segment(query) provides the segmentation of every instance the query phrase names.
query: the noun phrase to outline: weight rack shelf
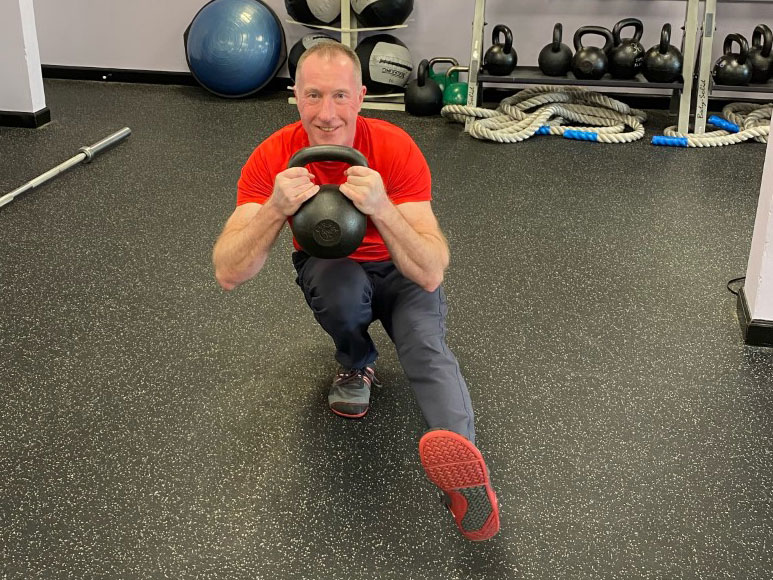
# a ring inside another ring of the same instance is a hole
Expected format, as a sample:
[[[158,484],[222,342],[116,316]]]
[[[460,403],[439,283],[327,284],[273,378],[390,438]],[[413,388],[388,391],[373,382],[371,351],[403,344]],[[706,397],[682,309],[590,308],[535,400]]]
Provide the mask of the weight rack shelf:
[[[527,84],[554,85],[596,86],[600,87],[651,88],[681,90],[684,85],[683,81],[668,83],[655,83],[647,81],[640,73],[632,79],[615,79],[608,73],[598,80],[577,79],[572,72],[560,77],[545,75],[537,66],[518,66],[510,76],[489,75],[485,68],[481,69],[477,77],[479,83]],[[773,83],[770,88],[773,90]]]
[[[748,85],[739,86],[735,85],[726,85],[712,84],[712,90],[715,91],[741,92],[760,93],[773,93],[773,82],[770,81],[766,83],[751,83]]]

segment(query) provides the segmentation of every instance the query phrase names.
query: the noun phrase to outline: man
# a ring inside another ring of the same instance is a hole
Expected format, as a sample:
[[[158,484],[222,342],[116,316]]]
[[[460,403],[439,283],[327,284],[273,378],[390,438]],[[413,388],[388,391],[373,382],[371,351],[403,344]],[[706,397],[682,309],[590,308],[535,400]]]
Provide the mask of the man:
[[[398,356],[430,429],[419,441],[420,458],[430,480],[444,492],[446,503],[463,535],[472,540],[487,540],[499,530],[498,505],[483,458],[474,444],[474,419],[469,394],[456,359],[445,344],[446,301],[440,284],[449,261],[449,250],[430,205],[431,187],[429,168],[417,146],[404,131],[384,121],[358,116],[365,94],[358,55],[340,43],[321,43],[304,52],[297,66],[295,93],[301,120],[274,133],[256,148],[243,168],[238,185],[237,204],[213,250],[216,279],[228,291],[257,275],[286,220],[320,189],[318,183],[340,183],[340,189],[368,219],[367,233],[360,247],[346,259],[328,260],[308,256],[296,242],[293,257],[298,282],[317,321],[334,341],[339,369],[327,397],[332,413],[349,418],[361,418],[368,412],[371,386],[379,384],[374,371],[377,351],[368,333],[369,324],[378,318],[397,348]],[[335,162],[320,162],[286,170],[290,157],[301,148],[315,145],[339,145],[353,147],[365,155],[370,168]]]

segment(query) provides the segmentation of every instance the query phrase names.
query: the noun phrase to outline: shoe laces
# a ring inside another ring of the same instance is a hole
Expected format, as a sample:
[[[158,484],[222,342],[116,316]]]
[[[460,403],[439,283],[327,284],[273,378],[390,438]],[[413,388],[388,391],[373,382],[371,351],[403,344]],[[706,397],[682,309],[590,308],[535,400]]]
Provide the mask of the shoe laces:
[[[351,384],[365,380],[370,384],[380,385],[380,382],[375,377],[375,370],[371,367],[366,367],[362,369],[352,368],[354,369],[348,369],[340,368],[336,377],[336,383],[342,385]]]

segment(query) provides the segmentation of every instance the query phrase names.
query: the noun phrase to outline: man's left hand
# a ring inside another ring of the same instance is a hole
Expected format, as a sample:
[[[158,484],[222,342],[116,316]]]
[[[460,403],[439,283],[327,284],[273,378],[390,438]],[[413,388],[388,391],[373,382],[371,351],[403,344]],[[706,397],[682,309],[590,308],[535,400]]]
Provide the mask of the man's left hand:
[[[361,166],[351,166],[345,172],[347,181],[339,186],[340,191],[353,202],[356,208],[366,215],[372,216],[382,211],[390,204],[381,176],[377,171]]]

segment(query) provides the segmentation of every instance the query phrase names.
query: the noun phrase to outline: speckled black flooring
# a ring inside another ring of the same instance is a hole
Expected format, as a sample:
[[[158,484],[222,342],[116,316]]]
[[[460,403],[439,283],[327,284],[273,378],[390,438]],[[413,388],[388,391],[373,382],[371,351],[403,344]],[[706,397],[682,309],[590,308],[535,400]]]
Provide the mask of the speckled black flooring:
[[[448,339],[468,380],[477,416],[478,443],[488,462],[501,504],[502,533],[478,545],[461,538],[420,467],[416,446],[425,426],[383,329],[375,329],[385,387],[362,422],[342,420],[326,410],[326,388],[335,368],[332,345],[314,321],[293,281],[287,230],[260,276],[229,295],[217,288],[210,263],[211,246],[233,207],[239,168],[258,141],[297,116],[283,94],[241,101],[220,100],[197,88],[48,81],[44,87],[54,122],[37,130],[0,128],[0,192],[5,193],[124,125],[133,129],[130,139],[88,166],[81,166],[0,209],[0,380],[2,384],[0,411],[0,578],[181,578],[398,579],[770,578],[773,573],[773,433],[773,352],[744,346],[727,280],[745,273],[766,146],[750,143],[711,150],[672,150],[648,144],[667,122],[665,112],[653,112],[646,140],[628,145],[602,145],[542,136],[514,146],[476,142],[453,123],[371,111],[406,128],[424,150],[434,174],[435,209],[453,250],[445,285],[451,306]]]

